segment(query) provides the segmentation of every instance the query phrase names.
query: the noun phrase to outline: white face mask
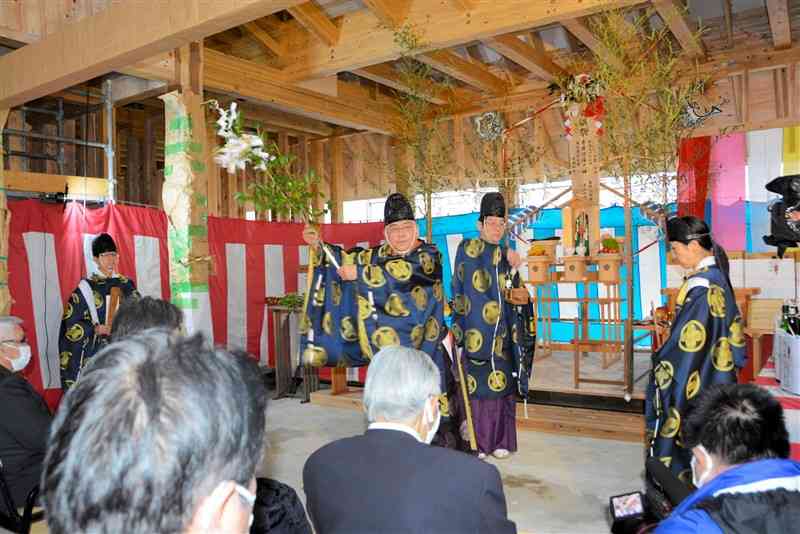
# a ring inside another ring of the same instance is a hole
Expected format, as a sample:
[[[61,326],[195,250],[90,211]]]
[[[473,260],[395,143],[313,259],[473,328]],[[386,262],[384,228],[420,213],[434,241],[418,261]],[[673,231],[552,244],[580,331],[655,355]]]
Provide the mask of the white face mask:
[[[12,372],[17,372],[22,370],[29,364],[31,357],[31,351],[29,345],[21,343],[8,343],[6,344],[17,349],[19,355],[14,359],[9,358]]]
[[[703,453],[706,457],[707,468],[703,473],[698,476],[696,469],[696,456],[693,454],[690,462],[692,471],[692,481],[695,486],[699,488],[706,483],[708,477],[711,473],[713,469],[713,459],[703,445],[698,445],[697,449]]]
[[[248,533],[254,522],[254,513],[253,508],[256,501],[256,496],[247,488],[239,484],[235,484],[235,488],[237,492],[249,505],[251,509],[250,518],[249,516]]]
[[[432,409],[430,404],[426,403],[423,414],[423,422],[427,424],[427,423],[431,423],[431,426],[424,440],[426,444],[431,444],[439,427],[441,420],[441,413],[437,410],[436,418],[432,414]]]

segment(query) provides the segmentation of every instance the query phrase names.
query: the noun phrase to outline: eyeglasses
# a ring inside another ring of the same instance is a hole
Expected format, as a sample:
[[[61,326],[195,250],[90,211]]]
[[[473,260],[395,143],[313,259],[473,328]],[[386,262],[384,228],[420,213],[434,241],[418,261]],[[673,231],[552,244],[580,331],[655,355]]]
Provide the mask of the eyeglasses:
[[[99,254],[98,258],[116,258],[118,255],[118,253],[116,252],[106,252]]]
[[[256,501],[256,496],[247,488],[239,484],[235,484],[235,489],[242,499],[244,499],[250,507],[253,507]]]

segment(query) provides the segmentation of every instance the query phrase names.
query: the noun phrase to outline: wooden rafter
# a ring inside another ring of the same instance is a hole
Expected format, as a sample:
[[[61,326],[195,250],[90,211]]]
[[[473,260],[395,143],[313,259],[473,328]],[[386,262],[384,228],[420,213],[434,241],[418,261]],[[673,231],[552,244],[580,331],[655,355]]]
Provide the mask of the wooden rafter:
[[[264,70],[264,65],[226,55],[206,48],[205,55],[205,73],[204,82],[207,89],[228,94],[236,95],[276,106],[286,111],[351,128],[364,129],[382,133],[391,134],[393,125],[399,123],[395,111],[377,103],[352,97],[338,98],[328,96],[283,82]]]
[[[389,64],[377,64],[353,71],[357,75],[398,91],[408,93],[412,91],[403,79],[402,75]],[[446,95],[432,95],[426,100],[438,105],[442,105],[447,103],[447,99]]]
[[[495,75],[483,64],[471,62],[454,53],[447,50],[440,50],[417,56],[418,60],[454,78],[479,89],[495,95],[499,95],[508,92],[508,84],[503,80]]]
[[[475,8],[476,0],[450,0],[451,3],[458,9],[462,11],[469,11]]]
[[[453,47],[496,35],[522,31],[535,27],[593,14],[608,9],[625,7],[637,4],[641,0],[560,0],[556,3],[525,0],[484,1],[475,3],[474,9],[467,13],[453,6],[450,2],[442,0],[434,2],[412,1],[405,23],[411,27],[427,28],[434,25],[436,31],[428,31],[425,35],[426,51]],[[376,27],[371,11],[362,10],[349,13],[342,17],[341,34],[338,43],[332,48],[321,43],[310,43],[308,47],[292,51],[287,74],[293,79],[305,79],[321,77],[344,71],[351,71],[367,66],[394,60],[402,55],[403,49],[400,43],[396,42],[392,28]]]
[[[582,42],[596,55],[601,58],[609,64],[616,66],[618,68],[622,67],[621,60],[608,49],[595,35],[589,28],[585,21],[578,18],[562,21],[562,25],[575,37]]]
[[[565,71],[548,57],[542,46],[533,46],[523,41],[513,34],[507,34],[490,38],[482,41],[487,45],[505,57],[521,66],[537,76],[546,80],[551,80],[564,75]],[[530,38],[538,40],[539,45],[542,45],[539,37],[532,34]]]
[[[781,49],[791,47],[791,34],[790,21],[788,7],[788,0],[766,0],[769,21],[774,45],[776,49]]]
[[[339,27],[331,21],[325,12],[313,1],[307,1],[307,2],[289,9],[290,14],[304,27],[327,46],[334,46],[339,39]]]
[[[0,79],[0,107],[13,107],[173,49],[185,43],[205,37],[297,4],[300,0],[241,0],[234,2],[211,2],[199,0],[139,0],[135,2],[114,2],[106,10],[68,25],[39,41],[0,57],[0,72],[5,73]],[[108,39],[108,32],[113,30],[114,39]]]
[[[246,31],[266,49],[279,57],[285,56],[286,51],[285,43],[280,42],[274,38],[255,21],[254,21],[243,24]]]
[[[391,28],[396,28],[401,26],[404,22],[408,13],[410,5],[410,0],[362,0],[368,9],[384,24]]]
[[[702,42],[693,30],[685,15],[685,8],[675,0],[653,0],[653,5],[663,20],[689,57],[697,58],[705,56],[705,48]]]

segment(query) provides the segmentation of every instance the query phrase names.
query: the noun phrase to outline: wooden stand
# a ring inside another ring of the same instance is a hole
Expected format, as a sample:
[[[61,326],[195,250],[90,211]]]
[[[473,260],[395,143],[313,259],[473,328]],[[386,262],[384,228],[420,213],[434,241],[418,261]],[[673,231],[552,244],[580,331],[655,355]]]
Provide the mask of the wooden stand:
[[[331,369],[331,395],[339,395],[348,393],[347,376],[347,369],[343,367],[335,367]]]

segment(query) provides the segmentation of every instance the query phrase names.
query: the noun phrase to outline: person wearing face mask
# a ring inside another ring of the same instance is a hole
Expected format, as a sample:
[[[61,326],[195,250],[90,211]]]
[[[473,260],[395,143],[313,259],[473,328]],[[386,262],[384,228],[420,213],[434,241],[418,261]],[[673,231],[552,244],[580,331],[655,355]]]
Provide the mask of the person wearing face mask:
[[[691,480],[690,460],[691,452],[681,441],[681,429],[687,403],[708,387],[715,384],[737,383],[737,369],[744,366],[746,354],[742,321],[728,273],[728,259],[723,249],[713,241],[706,223],[693,216],[671,218],[667,222],[667,236],[673,257],[689,274],[677,294],[675,316],[668,339],[653,356],[653,366],[647,390],[646,407],[646,421],[651,440],[649,455],[658,459],[687,485]]]
[[[800,524],[800,463],[789,460],[790,446],[782,406],[768,391],[752,384],[725,384],[705,389],[690,407],[683,429],[684,444],[691,453],[692,480],[698,489],[682,501],[669,517],[659,524],[655,534],[701,533],[706,534],[739,533],[760,533],[779,534],[797,532]]]
[[[138,298],[138,293],[132,281],[117,272],[119,257],[116,244],[110,234],[102,233],[92,241],[92,253],[98,272],[81,281],[65,303],[59,338],[59,346],[62,388],[67,391],[77,380],[83,367],[100,350],[110,341],[111,327],[106,318],[113,287],[119,289],[123,300],[132,297]]]
[[[503,196],[499,193],[487,193],[482,199],[477,227],[480,234],[476,238],[463,240],[458,246],[452,280],[452,290],[454,311],[452,330],[463,359],[478,451],[481,458],[489,454],[502,459],[517,450],[516,417],[516,403],[518,384],[522,386],[522,395],[526,394],[530,370],[520,366],[522,353],[518,350],[523,337],[524,325],[519,323],[514,307],[503,295],[507,284],[512,284],[512,271],[522,263],[518,254],[501,243],[505,235],[506,221],[506,208]]]
[[[387,346],[408,346],[421,350],[431,356],[442,376],[442,391],[446,392],[450,371],[449,359],[441,343],[447,333],[444,321],[444,299],[441,255],[436,246],[420,240],[412,206],[402,194],[394,193],[387,198],[384,209],[385,243],[369,249],[357,247],[346,251],[336,245],[323,242],[316,227],[306,226],[303,239],[313,248],[314,270],[309,282],[309,297],[300,323],[301,343],[300,349],[305,363],[319,367],[340,365],[355,367],[367,365],[374,353]],[[443,416],[449,416],[449,403],[444,394],[441,398]]]
[[[13,341],[0,343],[0,461],[3,465],[3,473],[10,488],[12,500],[17,508],[23,507],[29,493],[38,485],[45,455],[47,436],[52,417],[45,402],[21,373],[30,361],[31,353],[29,345],[20,342],[23,340],[22,330],[17,327],[18,332]],[[0,510],[4,503],[0,498]]]
[[[317,534],[340,534],[384,532],[435,533],[489,532],[496,534],[515,533],[517,528],[507,517],[506,502],[499,473],[495,467],[463,453],[430,445],[440,420],[438,396],[440,392],[439,371],[427,354],[408,347],[386,347],[374,356],[368,370],[364,393],[364,406],[369,424],[366,434],[335,441],[314,452],[303,468],[303,484],[307,499],[307,510]]]

